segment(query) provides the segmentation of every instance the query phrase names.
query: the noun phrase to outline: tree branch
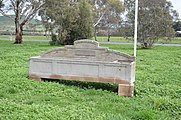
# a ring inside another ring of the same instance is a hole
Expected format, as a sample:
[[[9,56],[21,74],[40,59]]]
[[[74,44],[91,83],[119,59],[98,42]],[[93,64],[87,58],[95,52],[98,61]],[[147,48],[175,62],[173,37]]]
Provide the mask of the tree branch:
[[[14,21],[14,19],[10,16],[5,13],[2,9],[0,9],[0,13],[4,16],[9,18],[10,20]]]
[[[25,13],[26,14],[31,7],[30,5],[26,7],[26,8],[22,13],[20,19],[22,19],[23,15],[26,19]]]
[[[11,3],[13,7],[13,8],[15,12],[16,7],[15,6],[15,2],[12,0],[10,0]]]
[[[22,25],[27,24],[25,23],[33,19],[33,17],[37,14],[35,14],[40,8],[41,10],[41,7],[46,3],[44,3],[42,4],[36,8],[35,7],[33,11],[32,9],[32,12],[26,16],[26,17],[22,23],[21,22]]]
[[[93,26],[96,27],[100,22],[104,16],[107,11],[107,8],[98,20]]]

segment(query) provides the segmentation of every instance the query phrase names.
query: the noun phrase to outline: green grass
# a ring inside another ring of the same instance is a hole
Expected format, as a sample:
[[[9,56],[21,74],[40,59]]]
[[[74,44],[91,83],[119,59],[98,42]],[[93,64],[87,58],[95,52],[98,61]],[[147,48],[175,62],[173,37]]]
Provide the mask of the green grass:
[[[181,44],[181,39],[180,37],[176,38],[178,37],[174,38],[173,40],[160,40],[157,42],[155,43],[166,44]],[[25,40],[51,40],[51,39],[50,37],[42,36],[30,36],[24,35],[23,38]],[[114,37],[111,37],[110,41],[113,42],[122,42],[133,43],[133,40],[131,38],[127,39],[126,39],[123,37],[118,37],[112,36]],[[0,35],[0,39],[7,39],[12,40],[10,39],[14,40],[14,36],[4,35]],[[98,36],[97,39],[99,42],[107,42],[107,37],[102,36]],[[95,39],[93,38],[92,38],[93,40]]]
[[[15,45],[10,41],[0,41],[0,119],[3,120],[41,120],[56,119],[65,120],[179,120],[181,117],[181,68],[181,47],[155,47],[149,50],[138,49],[137,65],[135,89],[135,96],[132,98],[117,96],[116,93],[117,85],[75,82],[37,82],[28,79],[28,62],[30,57],[39,55],[41,52],[56,47],[49,46],[48,43],[34,42],[26,42],[21,45]],[[104,46],[123,52],[130,54],[133,54],[133,47],[126,45],[104,45]]]
[[[130,39],[126,39],[123,37],[118,37],[112,36],[110,39],[111,42],[134,42]],[[109,39],[105,36],[98,36],[97,39],[99,42],[107,42],[107,39]],[[94,40],[96,38],[93,37],[92,39]]]
[[[32,36],[24,35],[23,38],[25,40],[50,40],[50,37],[42,36]],[[12,36],[8,35],[0,35],[0,39],[3,39],[1,40],[5,39],[14,40],[15,38],[15,37],[13,34]]]
[[[175,38],[171,40],[166,40],[168,41],[164,40],[160,40],[156,43],[170,44],[181,44],[181,37],[175,37]]]
[[[157,42],[155,43],[163,44],[161,43],[166,44],[181,44],[181,38],[179,37],[175,37],[174,39],[170,40],[165,40],[161,39]],[[121,37],[116,37],[114,36],[110,38],[110,41],[113,42],[122,42],[133,43],[133,38],[125,39],[127,38]],[[107,37],[100,36],[96,38],[99,40],[97,41],[102,42],[107,42]],[[94,39],[93,37],[92,39]]]

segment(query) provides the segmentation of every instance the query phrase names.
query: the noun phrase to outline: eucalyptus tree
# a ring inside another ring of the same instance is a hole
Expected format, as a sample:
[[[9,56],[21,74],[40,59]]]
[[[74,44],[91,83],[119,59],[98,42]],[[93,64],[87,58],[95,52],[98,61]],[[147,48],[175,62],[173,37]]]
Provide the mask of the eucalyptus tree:
[[[174,13],[173,7],[170,1],[164,0],[139,0],[139,5],[138,24],[138,42],[140,42],[143,48],[148,48],[152,47],[153,43],[157,41],[160,38],[168,39],[174,36],[174,31],[172,27],[173,23]],[[125,0],[126,11],[128,12],[127,14],[126,21],[131,29],[129,29],[132,36],[133,34],[134,24],[135,0]]]
[[[124,9],[124,8],[121,2],[119,1],[121,0],[114,0],[109,2],[112,2],[108,4],[110,5],[110,7],[109,11],[106,13],[102,21],[104,22],[102,22],[103,24],[101,25],[107,29],[108,41],[108,42],[110,41],[111,33],[111,29],[115,29],[114,30],[118,28],[119,26],[120,21],[121,23],[122,17],[121,15]]]
[[[176,21],[173,23],[173,27],[175,31],[181,31],[181,21]]]
[[[4,6],[3,5],[2,0],[0,0],[0,8]]]
[[[4,5],[0,8],[0,13],[3,15],[8,17],[15,22],[15,36],[16,34],[15,40],[15,44],[20,44],[22,43],[23,27],[27,22],[31,20],[36,16],[38,11],[42,8],[45,2],[43,1],[45,0],[1,0],[1,2],[0,3]],[[8,13],[13,13],[14,16],[9,16]]]
[[[54,36],[53,40],[55,40],[50,43],[53,44],[64,44],[62,45],[69,44],[73,44],[74,41],[79,39],[86,38],[90,38],[92,35],[92,18],[91,7],[87,0],[80,0],[82,1],[76,0],[46,0],[46,3],[43,10],[39,12],[44,21],[44,25],[51,26],[52,36]],[[57,37],[55,34],[56,32],[58,35]]]
[[[110,29],[111,27],[115,27],[117,24],[118,26],[118,24],[121,19],[121,16],[120,18],[122,11],[123,13],[124,8],[123,3],[119,0],[89,0],[89,2],[90,2],[92,6],[92,10],[94,14],[93,15],[94,17],[93,21],[95,41],[97,39],[96,37],[97,29],[98,27],[102,27],[107,28],[108,34],[108,41],[109,39],[110,33]]]

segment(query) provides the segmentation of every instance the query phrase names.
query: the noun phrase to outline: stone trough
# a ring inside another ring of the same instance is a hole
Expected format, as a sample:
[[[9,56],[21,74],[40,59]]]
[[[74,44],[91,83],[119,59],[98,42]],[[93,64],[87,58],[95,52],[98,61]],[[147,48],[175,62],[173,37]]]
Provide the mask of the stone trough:
[[[98,42],[90,40],[79,40],[74,42],[74,45],[68,45],[63,48],[58,48],[50,50],[46,52],[45,52],[39,56],[30,58],[29,73],[29,78],[31,79],[40,80],[44,78],[51,79],[74,80],[80,81],[95,82],[105,83],[118,84],[118,95],[125,96],[133,96],[135,76],[135,57],[132,57],[126,54],[103,47],[100,47]]]

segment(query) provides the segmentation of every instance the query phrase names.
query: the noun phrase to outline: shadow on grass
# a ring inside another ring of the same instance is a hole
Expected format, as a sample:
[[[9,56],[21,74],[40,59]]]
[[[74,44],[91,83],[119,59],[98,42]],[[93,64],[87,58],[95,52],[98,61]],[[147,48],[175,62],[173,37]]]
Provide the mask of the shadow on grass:
[[[82,89],[94,89],[99,90],[97,89],[106,90],[112,92],[113,92],[117,93],[118,89],[118,85],[114,84],[104,83],[99,83],[89,82],[73,81],[66,80],[50,79],[42,79],[42,81],[47,82],[55,82],[61,84],[63,84],[67,86],[73,86],[78,87]]]

